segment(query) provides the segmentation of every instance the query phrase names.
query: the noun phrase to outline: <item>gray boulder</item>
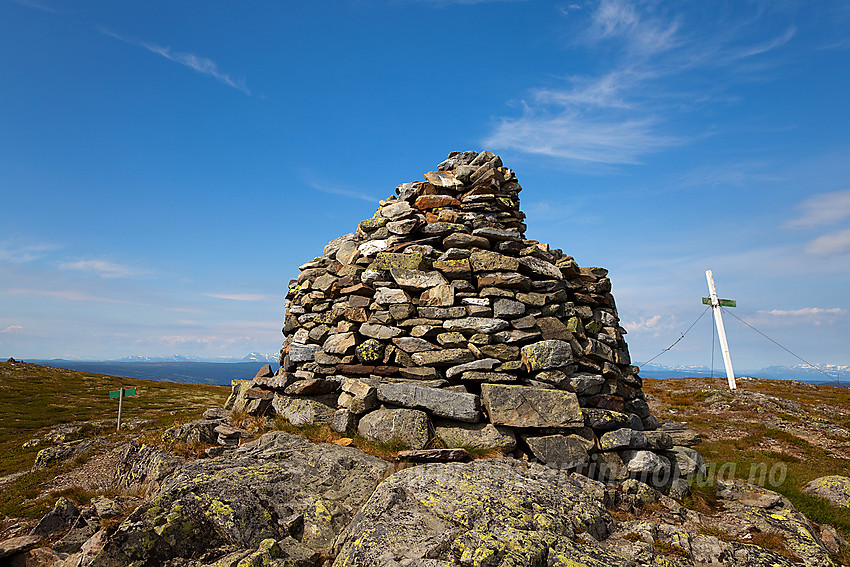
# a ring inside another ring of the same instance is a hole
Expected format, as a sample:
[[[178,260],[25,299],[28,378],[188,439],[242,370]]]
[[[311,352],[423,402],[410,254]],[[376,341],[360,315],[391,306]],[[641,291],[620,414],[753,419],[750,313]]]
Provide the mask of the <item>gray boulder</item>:
[[[320,554],[330,551],[333,541],[367,499],[388,466],[384,461],[367,455],[353,448],[327,444],[314,444],[303,438],[277,431],[265,434],[256,441],[240,447],[232,458],[195,461],[184,465],[167,480],[151,502],[139,507],[118,528],[92,563],[93,567],[120,565],[161,565],[175,558],[195,559],[214,549],[254,549],[269,537],[280,542],[297,535],[301,543],[288,542],[303,552],[302,546]]]
[[[530,372],[541,370],[545,370],[563,367],[570,365],[573,360],[573,355],[572,348],[569,342],[558,340],[545,340],[522,347],[521,351],[522,361]]]
[[[629,426],[631,422],[630,416],[624,413],[600,408],[582,408],[585,424],[592,429],[599,431],[608,431]]]
[[[434,388],[430,388],[409,383],[386,383],[378,386],[377,392],[378,400],[391,404],[408,408],[427,410],[433,415],[465,422],[477,422],[481,417],[479,398],[477,395]]]
[[[482,384],[482,402],[488,413],[492,424],[516,427],[554,427],[575,428],[583,426],[584,420],[576,395],[570,392],[514,385]]]
[[[600,436],[599,441],[599,449],[602,451],[609,451],[625,449],[646,449],[649,445],[649,441],[643,433],[629,428],[621,428],[615,430],[609,431]]]
[[[516,447],[516,436],[510,428],[497,426],[489,423],[463,424],[447,421],[435,423],[435,436],[443,442],[447,447],[463,447],[469,449],[489,450],[496,449],[506,453],[513,451]]]
[[[47,537],[69,530],[80,513],[80,512],[72,502],[64,497],[60,497],[56,502],[53,509],[40,519],[39,523],[33,529],[29,534],[36,536]]]
[[[584,565],[626,566],[632,563],[579,537],[583,532],[598,540],[606,537],[616,523],[602,504],[603,485],[585,478],[579,483],[573,475],[537,464],[501,459],[487,459],[464,463],[422,465],[399,471],[381,483],[364,507],[337,540],[335,565],[386,566],[512,565],[516,566],[547,565],[551,566]]]
[[[336,409],[331,407],[316,400],[307,398],[296,398],[276,393],[272,401],[272,406],[277,415],[282,416],[294,426],[299,427],[310,425],[322,425],[331,423]]]
[[[803,490],[803,492],[827,499],[834,505],[840,507],[850,508],[850,477],[834,475],[817,478],[809,482]]]
[[[425,447],[430,439],[430,424],[427,414],[423,411],[412,409],[389,409],[383,408],[365,415],[360,420],[358,427],[358,433],[370,441],[381,443],[399,442],[412,449],[421,449]]]
[[[218,419],[204,419],[202,420],[196,420],[184,425],[180,425],[170,428],[163,433],[163,440],[170,441],[178,441],[188,443],[198,442],[210,444],[215,444],[217,437],[215,429],[222,421]]]
[[[549,466],[554,466],[566,469],[573,469],[589,462],[589,456],[586,447],[586,441],[571,435],[548,435],[535,437],[529,436],[524,438],[534,456]]]

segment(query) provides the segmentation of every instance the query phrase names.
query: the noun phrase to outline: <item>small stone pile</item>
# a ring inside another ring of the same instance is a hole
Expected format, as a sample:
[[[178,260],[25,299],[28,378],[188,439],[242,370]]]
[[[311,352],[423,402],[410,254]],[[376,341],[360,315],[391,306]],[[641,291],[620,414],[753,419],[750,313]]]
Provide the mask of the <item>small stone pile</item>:
[[[402,183],[356,231],[329,242],[322,255],[301,266],[298,279],[290,281],[279,370],[261,372],[254,380],[235,384],[230,406],[256,414],[277,413],[296,425],[329,424],[338,432],[355,432],[376,443],[400,443],[415,449],[438,446],[515,451],[552,465],[583,470],[599,478],[614,478],[692,470],[702,464],[696,451],[674,446],[671,438],[650,413],[636,366],[632,366],[605,268],[579,266],[571,256],[525,236],[526,226],[518,204],[521,188],[513,171],[491,152],[452,152],[424,181]]]

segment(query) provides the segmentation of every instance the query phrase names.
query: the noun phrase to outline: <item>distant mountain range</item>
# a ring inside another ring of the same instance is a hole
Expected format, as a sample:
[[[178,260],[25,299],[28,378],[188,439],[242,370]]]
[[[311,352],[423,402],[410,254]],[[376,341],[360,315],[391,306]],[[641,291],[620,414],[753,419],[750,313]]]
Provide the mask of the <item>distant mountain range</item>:
[[[843,382],[850,382],[850,366],[825,364],[812,365],[804,364],[799,364],[792,366],[771,366],[756,370],[735,370],[736,375],[762,378],[783,379],[791,379],[814,383]],[[671,366],[649,363],[640,366],[640,375],[647,378],[677,378],[712,375],[711,369],[706,366],[698,365],[685,365]],[[721,367],[713,370],[713,376],[725,376],[725,369]]]

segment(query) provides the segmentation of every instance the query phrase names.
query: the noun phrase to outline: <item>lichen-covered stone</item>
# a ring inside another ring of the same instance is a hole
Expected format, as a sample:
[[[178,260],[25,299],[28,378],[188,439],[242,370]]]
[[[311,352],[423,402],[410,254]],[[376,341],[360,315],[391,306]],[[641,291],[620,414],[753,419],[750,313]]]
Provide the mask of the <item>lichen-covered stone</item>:
[[[372,265],[372,269],[387,270],[397,269],[420,270],[424,269],[426,265],[426,260],[424,255],[419,253],[406,253],[378,252]]]
[[[384,409],[376,410],[362,417],[358,423],[358,433],[370,441],[381,443],[399,443],[411,449],[421,449],[425,447],[430,439],[430,424],[427,413],[413,409]]]
[[[52,510],[40,519],[38,524],[31,530],[30,535],[42,537],[48,537],[68,530],[76,519],[80,514],[79,510],[71,501],[64,497],[60,497],[56,502]]]
[[[570,435],[549,435],[545,436],[528,436],[524,438],[534,456],[547,465],[561,467],[567,469],[573,469],[587,463],[589,459],[585,441]]]
[[[450,331],[462,331],[486,333],[492,333],[506,329],[510,326],[508,322],[502,319],[495,318],[473,317],[465,317],[463,318],[446,320],[443,324],[444,328]]]
[[[431,351],[421,352],[413,354],[413,359],[416,364],[420,366],[445,366],[462,364],[474,360],[475,356],[469,349],[443,349]]]
[[[649,442],[646,436],[642,432],[627,428],[619,428],[605,433],[599,437],[599,449],[602,451],[609,451],[625,449],[644,449],[649,446]]]
[[[378,399],[384,402],[402,407],[427,410],[431,415],[466,422],[478,422],[481,416],[479,397],[473,394],[431,388],[409,383],[389,383],[378,385]]]
[[[501,271],[514,272],[519,269],[519,259],[495,252],[483,250],[473,251],[470,257],[470,262],[473,272],[488,272]]]
[[[359,361],[364,364],[376,364],[382,360],[385,347],[385,345],[376,339],[368,339],[355,348],[355,353]]]
[[[609,431],[629,426],[631,419],[629,415],[624,413],[605,409],[593,408],[582,408],[582,412],[584,416],[585,424],[592,429],[599,431]]]
[[[834,505],[840,507],[850,508],[850,477],[835,475],[816,478],[808,483],[803,490],[806,493],[828,499]]]
[[[454,288],[450,285],[444,284],[425,290],[420,297],[420,305],[427,306],[437,306],[444,307],[453,306],[455,299]]]
[[[354,521],[337,540],[336,567],[394,565],[511,565],[520,566],[545,565],[544,559],[563,550],[563,555],[577,561],[594,554],[609,558],[607,565],[625,565],[624,561],[609,553],[574,541],[578,532],[586,532],[600,540],[612,530],[615,523],[603,505],[567,473],[535,464],[526,464],[502,459],[446,464],[423,465],[399,471],[384,481]],[[562,565],[579,565],[565,561]]]
[[[470,450],[499,450],[506,454],[516,449],[516,436],[510,428],[498,426],[488,423],[464,424],[446,420],[435,423],[435,436],[439,439],[448,447],[462,447]]]
[[[313,552],[328,553],[336,537],[350,521],[372,492],[388,465],[353,448],[326,444],[314,444],[302,437],[278,431],[265,434],[256,441],[239,447],[232,458],[207,459],[187,463],[170,477],[150,502],[140,507],[112,534],[92,565],[103,567],[114,565],[156,565],[177,558],[193,559],[217,547],[252,549],[268,538],[279,542],[290,536],[287,518],[300,518],[301,544]]]
[[[570,428],[584,426],[584,419],[575,394],[569,392],[513,385],[482,384],[482,401],[492,424],[519,427],[561,427]]]
[[[409,303],[410,299],[409,295],[404,290],[386,287],[381,287],[376,290],[374,297],[374,302],[381,305],[402,304]]]
[[[476,248],[487,249],[490,247],[490,243],[488,239],[483,237],[466,234],[461,232],[447,236],[443,241],[443,246],[447,249],[452,248],[467,249]]]
[[[522,360],[529,372],[559,368],[570,365],[573,361],[573,355],[572,348],[569,342],[557,340],[546,340],[528,345],[521,348]]]
[[[320,345],[314,344],[301,344],[293,343],[289,345],[289,351],[288,353],[290,361],[295,362],[308,362],[314,360],[315,353],[322,348]]]
[[[283,417],[293,425],[297,427],[309,425],[316,425],[329,424],[332,420],[335,409],[313,399],[292,397],[282,394],[274,395],[271,405],[277,415]]]
[[[422,290],[440,285],[448,284],[448,282],[440,272],[436,271],[425,271],[406,269],[391,269],[390,273],[395,283],[404,289],[418,290]]]
[[[383,340],[387,340],[399,336],[404,333],[400,328],[387,325],[368,323],[366,323],[360,326],[359,331],[360,334],[374,339]]]

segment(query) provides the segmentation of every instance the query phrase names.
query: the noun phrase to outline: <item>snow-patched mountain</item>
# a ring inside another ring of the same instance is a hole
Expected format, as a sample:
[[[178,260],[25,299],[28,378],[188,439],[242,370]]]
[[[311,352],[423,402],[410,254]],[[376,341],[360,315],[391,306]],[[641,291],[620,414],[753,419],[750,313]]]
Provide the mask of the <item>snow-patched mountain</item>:
[[[782,379],[794,379],[808,381],[813,381],[836,380],[845,381],[850,380],[850,366],[845,365],[823,364],[800,364],[789,367],[785,366],[772,366],[764,368],[760,370],[758,376]]]
[[[837,380],[841,382],[850,381],[850,366],[829,364],[819,364],[813,365],[800,364],[792,366],[771,366],[756,370],[735,368],[735,375],[740,376],[751,376],[759,378],[790,379],[808,382],[827,382]],[[702,365],[665,365],[654,363],[640,365],[640,375],[646,378],[678,378],[712,376],[721,377],[725,376],[725,370],[722,364],[712,371],[709,367]]]
[[[240,360],[243,362],[251,362],[276,363],[278,360],[278,354],[264,354],[252,352],[245,356]]]

